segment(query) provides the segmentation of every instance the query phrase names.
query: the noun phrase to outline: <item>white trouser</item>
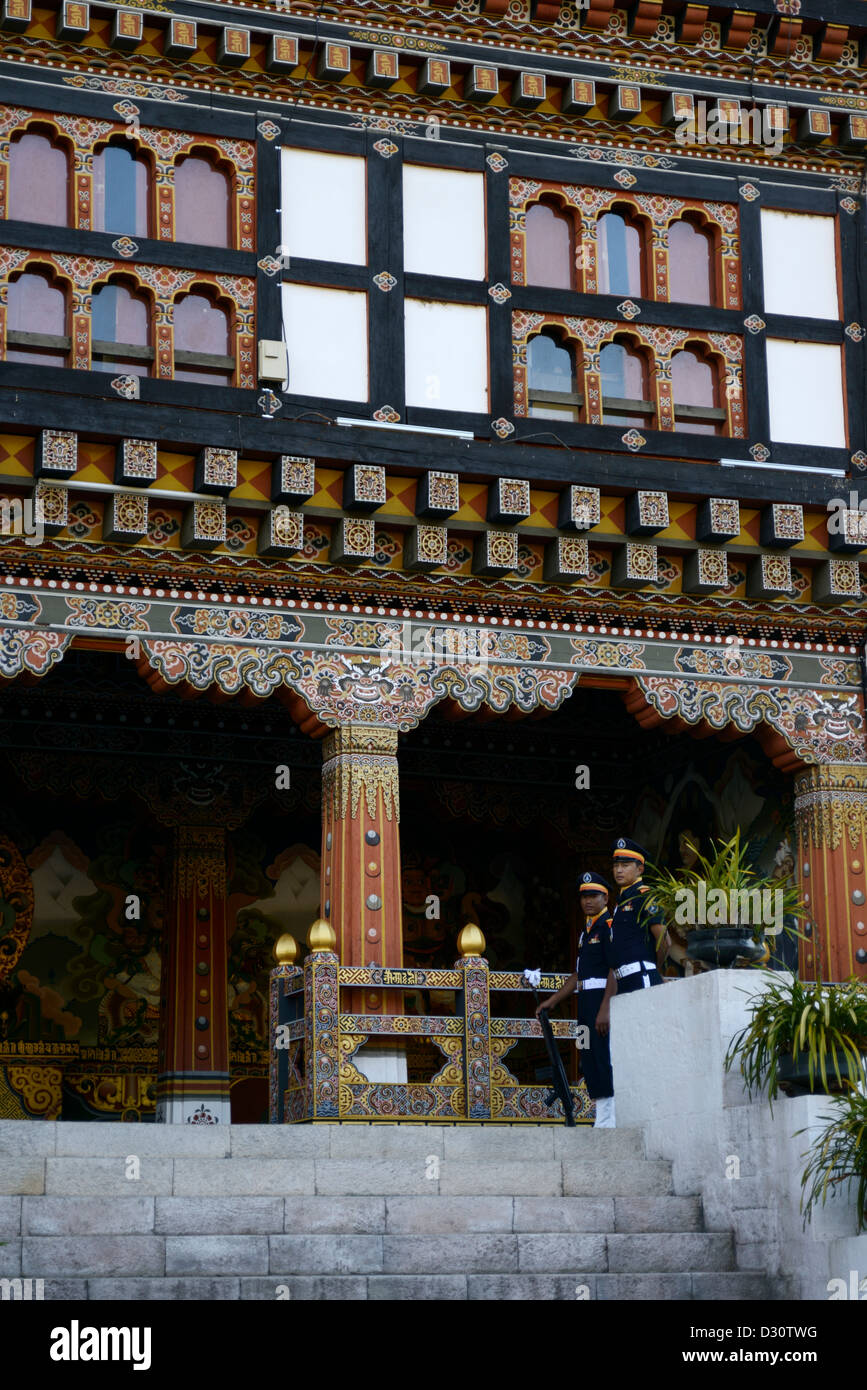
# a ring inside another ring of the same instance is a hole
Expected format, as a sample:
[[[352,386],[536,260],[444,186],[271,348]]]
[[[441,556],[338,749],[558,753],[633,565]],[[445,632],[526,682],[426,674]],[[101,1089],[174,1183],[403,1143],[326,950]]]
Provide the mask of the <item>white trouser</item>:
[[[614,1096],[596,1099],[596,1116],[593,1128],[615,1128],[615,1100]]]

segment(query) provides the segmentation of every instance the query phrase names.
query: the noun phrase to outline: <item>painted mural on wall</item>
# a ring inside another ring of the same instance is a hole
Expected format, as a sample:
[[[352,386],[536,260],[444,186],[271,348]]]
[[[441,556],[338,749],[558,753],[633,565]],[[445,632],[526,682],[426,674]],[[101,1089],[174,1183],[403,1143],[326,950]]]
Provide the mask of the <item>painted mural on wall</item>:
[[[79,818],[69,815],[43,833],[33,828],[17,839],[29,877],[33,898],[32,924],[14,969],[6,976],[7,993],[15,991],[14,1003],[7,999],[6,1041],[74,1042],[86,1047],[117,1048],[157,1046],[158,1034],[164,866],[163,848],[150,833],[143,833],[134,822],[109,818],[90,820],[84,832]],[[0,905],[5,923],[8,901]]]
[[[294,842],[285,848],[274,848],[273,839],[281,837],[285,845],[287,827],[282,821],[268,828],[258,816],[250,826],[234,833],[230,840],[228,996],[231,1051],[267,1054],[269,973],[274,964],[274,943],[284,932],[290,932],[302,948],[311,924],[319,914],[320,887],[319,880],[320,855],[311,843]],[[316,835],[307,826],[308,840],[315,843]]]

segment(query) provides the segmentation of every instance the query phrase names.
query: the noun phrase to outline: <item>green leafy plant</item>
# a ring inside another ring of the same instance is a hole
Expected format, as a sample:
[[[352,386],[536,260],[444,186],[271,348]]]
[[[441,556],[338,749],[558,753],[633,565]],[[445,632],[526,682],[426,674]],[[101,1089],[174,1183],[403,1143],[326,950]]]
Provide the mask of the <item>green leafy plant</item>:
[[[813,1141],[808,1162],[801,1179],[802,1192],[801,1209],[804,1214],[804,1227],[810,1219],[818,1203],[824,1206],[828,1194],[844,1183],[856,1182],[856,1208],[857,1232],[867,1231],[867,1097],[851,1084],[846,1093],[832,1098],[833,1113],[819,1117],[829,1122]],[[798,1134],[807,1132],[799,1129]]]
[[[712,842],[709,855],[699,855],[693,867],[673,871],[654,867],[645,873],[644,880],[668,922],[676,924],[678,931],[687,934],[706,925],[702,922],[681,921],[686,890],[698,897],[710,898],[712,893],[720,889],[728,900],[731,893],[781,892],[782,916],[796,921],[807,916],[799,888],[758,872],[752,863],[754,851],[748,842],[742,842],[740,829],[727,841]],[[742,923],[751,926],[753,939],[762,940],[766,923]],[[791,935],[800,935],[793,926],[784,923],[784,929]]]
[[[864,1056],[867,1051],[867,990],[855,979],[840,985],[805,982],[785,974],[765,970],[766,989],[750,997],[751,1021],[731,1040],[724,1064],[729,1071],[737,1060],[750,1097],[765,1090],[771,1103],[780,1091],[779,1065],[783,1057],[790,1057],[796,1065],[806,1064],[811,1088],[818,1077],[823,1090],[828,1091],[831,1078],[841,1090],[845,1084],[839,1061],[847,1061],[850,1079],[865,1080]]]

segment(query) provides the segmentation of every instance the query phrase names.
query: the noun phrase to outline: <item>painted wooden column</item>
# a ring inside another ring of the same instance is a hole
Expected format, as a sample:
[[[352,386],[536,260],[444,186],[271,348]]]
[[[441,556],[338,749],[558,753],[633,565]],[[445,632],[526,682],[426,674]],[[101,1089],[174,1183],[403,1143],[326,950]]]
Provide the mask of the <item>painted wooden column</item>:
[[[396,730],[349,723],[334,730],[323,742],[322,894],[323,914],[336,934],[336,950],[341,966],[403,966],[402,898],[399,835],[399,792]],[[371,1080],[406,1080],[405,1052],[399,1045],[367,1045],[358,1063]],[[401,1014],[401,992],[367,988],[346,991],[341,1006],[344,1012]]]
[[[338,955],[342,965],[402,966],[402,914],[399,837],[399,797],[396,730],[352,724],[341,726],[325,737],[323,751],[323,837],[321,898],[325,915],[336,934]]]
[[[812,765],[795,777],[795,809],[799,882],[809,913],[808,940],[800,943],[800,970],[803,977],[839,981],[854,975],[867,980],[867,768],[867,764],[829,764]]]
[[[176,828],[172,912],[166,924],[163,961],[164,983],[157,1092],[157,1121],[168,1123],[230,1123],[226,885],[226,844],[224,827],[184,826]]]

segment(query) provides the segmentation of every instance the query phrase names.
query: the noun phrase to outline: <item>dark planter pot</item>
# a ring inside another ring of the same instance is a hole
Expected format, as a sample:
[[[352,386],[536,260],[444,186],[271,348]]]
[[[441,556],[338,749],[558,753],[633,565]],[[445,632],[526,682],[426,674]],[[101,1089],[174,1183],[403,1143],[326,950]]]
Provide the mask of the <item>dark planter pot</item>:
[[[830,1054],[826,1057],[825,1066],[827,1077],[827,1091],[820,1074],[814,1076],[813,1084],[810,1083],[808,1058],[800,1053],[794,1060],[788,1052],[778,1060],[778,1079],[780,1091],[791,1097],[809,1094],[833,1094],[846,1090],[845,1083],[847,1078],[854,1082],[859,1082],[861,1078],[846,1056],[837,1053],[836,1058],[843,1086],[838,1085],[834,1064],[834,1055]]]
[[[764,945],[753,939],[751,927],[720,927],[698,928],[687,934],[686,954],[691,959],[699,961],[713,968],[731,968],[737,959],[752,961],[761,959],[764,954]]]

